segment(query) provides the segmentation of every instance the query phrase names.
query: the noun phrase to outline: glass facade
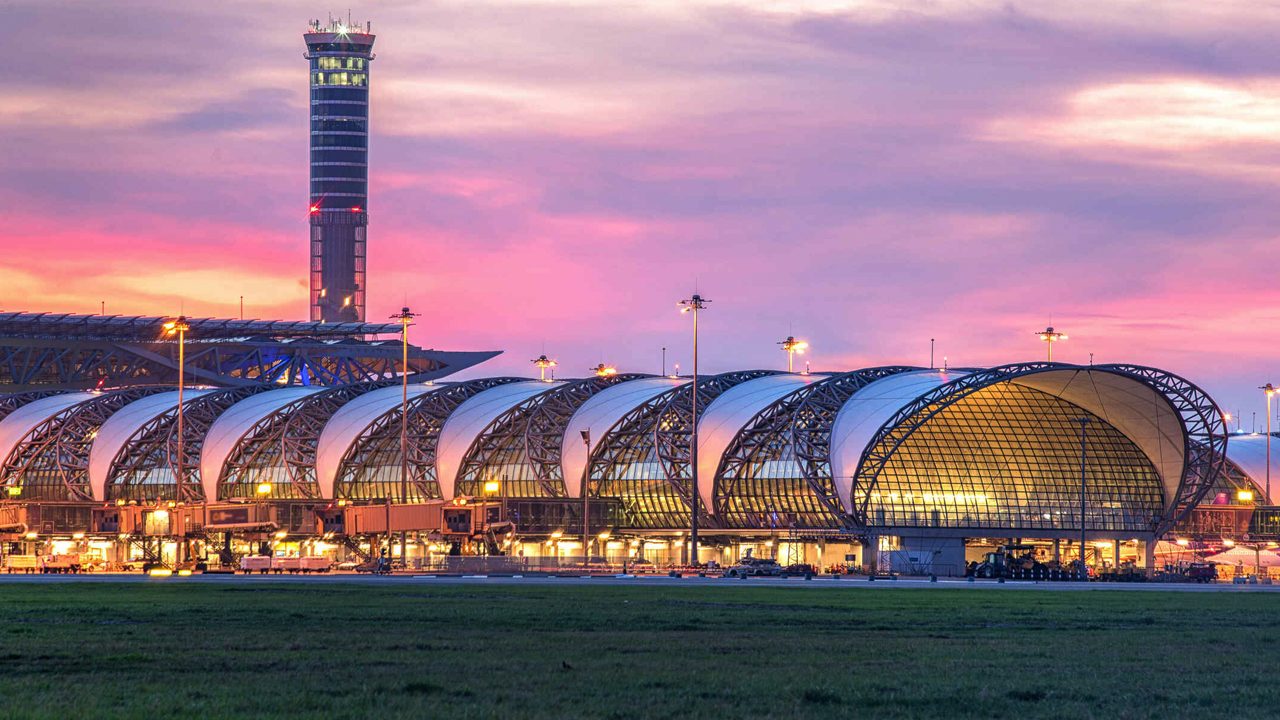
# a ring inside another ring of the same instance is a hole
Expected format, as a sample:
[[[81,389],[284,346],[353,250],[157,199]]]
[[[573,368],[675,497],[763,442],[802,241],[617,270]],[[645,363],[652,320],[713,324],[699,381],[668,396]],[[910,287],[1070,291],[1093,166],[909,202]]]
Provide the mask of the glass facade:
[[[311,262],[310,285],[311,319],[329,322],[363,321],[365,317],[368,202],[367,173],[369,74],[374,36],[335,25],[329,28],[314,27],[305,36],[308,48],[311,111],[311,179],[310,188]],[[350,168],[339,170],[328,163],[347,163]]]
[[[873,487],[853,501],[865,504],[868,525],[881,527],[966,528],[1061,531],[1080,528],[1081,443],[1079,418],[1089,417],[1085,443],[1086,527],[1092,531],[1150,532],[1163,511],[1163,485],[1151,461],[1134,443],[1100,417],[1062,399],[1013,383],[999,383],[978,390],[941,410],[902,441],[892,453]]]

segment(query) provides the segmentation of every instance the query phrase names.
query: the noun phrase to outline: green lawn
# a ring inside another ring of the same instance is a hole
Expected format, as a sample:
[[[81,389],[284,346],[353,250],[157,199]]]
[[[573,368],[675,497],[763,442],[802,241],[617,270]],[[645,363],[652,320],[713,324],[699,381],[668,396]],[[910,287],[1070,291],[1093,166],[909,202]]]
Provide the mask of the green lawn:
[[[186,584],[175,580],[146,584],[1,585],[0,717],[158,717],[487,718],[957,717],[1068,718],[1274,717],[1279,713],[1280,597],[1270,594],[847,589],[722,587],[433,586],[427,581],[388,580],[384,586],[344,584]]]

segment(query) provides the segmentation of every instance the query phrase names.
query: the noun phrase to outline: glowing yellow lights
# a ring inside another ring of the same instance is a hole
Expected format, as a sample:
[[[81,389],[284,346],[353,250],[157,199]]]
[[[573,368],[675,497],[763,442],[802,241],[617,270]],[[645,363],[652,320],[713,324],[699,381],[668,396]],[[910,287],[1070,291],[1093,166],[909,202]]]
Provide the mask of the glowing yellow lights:
[[[166,321],[162,326],[165,334],[184,333],[190,330],[189,324],[184,316],[180,316],[172,320]]]
[[[152,514],[155,519],[160,521],[164,521],[168,520],[170,516],[168,510],[164,509],[156,509]]]
[[[277,539],[283,539],[287,537],[288,532],[284,530],[280,530],[275,533],[274,537]]]
[[[1236,497],[1237,501],[1244,503],[1250,503],[1254,501],[1254,494],[1251,490],[1243,489],[1237,490]]]
[[[22,487],[19,485],[10,485],[6,487],[6,493],[11,497],[15,497],[21,495],[22,491]]]
[[[338,499],[336,503],[338,507],[344,507],[348,504],[348,500],[344,499]]]
[[[563,530],[555,530],[549,535],[553,539],[560,539],[563,535]]]
[[[75,532],[72,536],[74,540],[83,540],[85,536],[85,532]]]
[[[1186,547],[1189,545],[1189,541],[1185,538],[1180,538],[1176,540],[1176,544],[1182,547]]]
[[[1230,539],[1223,539],[1223,546],[1230,548],[1235,546],[1235,541]]]
[[[173,575],[173,570],[166,568],[153,568],[148,571],[148,575],[151,577],[160,578],[169,577]]]
[[[617,374],[617,368],[601,363],[590,370],[598,377],[609,377]]]
[[[38,537],[38,533],[34,532],[35,531],[30,531],[25,534],[25,539],[30,541],[31,540],[36,540]]]
[[[261,482],[256,487],[255,491],[258,496],[266,496],[271,494],[273,490],[273,485],[269,482]]]
[[[598,533],[598,539],[602,541],[608,540],[611,536],[611,532],[607,530]]]
[[[531,361],[536,366],[539,368],[540,376],[540,380],[547,381],[547,370],[557,367],[558,363],[554,360],[549,358],[546,354],[542,354],[537,358]]]
[[[499,481],[488,481],[484,483],[484,492],[490,495],[498,493],[502,487]]]
[[[1054,343],[1067,340],[1068,334],[1056,331],[1052,326],[1048,326],[1045,330],[1035,333],[1039,338],[1046,343],[1048,352],[1047,360],[1052,363],[1052,352]]]
[[[188,577],[192,575],[192,571],[189,569],[180,569],[177,574],[182,577]]]
[[[793,372],[794,355],[799,354],[803,355],[805,351],[809,348],[809,344],[805,341],[797,339],[793,336],[789,336],[785,339],[777,344],[787,353],[788,369],[788,373]]]

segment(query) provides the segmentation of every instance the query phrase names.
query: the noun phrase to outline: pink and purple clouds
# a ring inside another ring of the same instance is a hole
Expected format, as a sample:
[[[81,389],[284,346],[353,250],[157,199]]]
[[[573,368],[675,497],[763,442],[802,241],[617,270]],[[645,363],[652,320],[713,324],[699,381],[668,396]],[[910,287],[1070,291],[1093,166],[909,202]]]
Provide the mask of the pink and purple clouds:
[[[378,3],[354,9],[378,34],[372,81],[370,317],[390,315],[405,302],[425,314],[413,340],[431,347],[508,351],[478,372],[532,372],[528,360],[546,349],[574,376],[603,360],[626,370],[657,371],[662,351],[688,369],[688,326],[674,306],[695,287],[714,301],[704,320],[704,365],[709,371],[785,364],[775,341],[794,333],[812,342],[814,370],[927,360],[931,336],[952,365],[979,365],[1042,357],[1032,332],[1051,322],[1072,335],[1054,354],[1061,360],[1150,363],[1187,375],[1246,418],[1262,401],[1254,386],[1277,380],[1277,185],[1280,181],[1280,11],[1254,3],[708,1],[458,0]],[[17,2],[0,31],[8,54],[0,105],[1,308],[88,312],[171,313],[235,316],[241,294],[252,317],[306,316],[307,78],[301,35],[306,20],[328,9],[312,3]]]

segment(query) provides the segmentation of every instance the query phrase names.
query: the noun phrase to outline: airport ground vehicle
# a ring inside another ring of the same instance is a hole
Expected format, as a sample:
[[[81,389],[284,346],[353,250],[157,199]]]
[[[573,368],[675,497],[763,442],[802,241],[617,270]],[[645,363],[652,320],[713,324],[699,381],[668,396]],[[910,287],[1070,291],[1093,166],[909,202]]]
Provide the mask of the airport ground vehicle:
[[[724,573],[724,577],[733,578],[762,577],[776,577],[785,575],[784,568],[772,558],[765,558],[745,557],[740,560],[738,564],[731,567]]]

